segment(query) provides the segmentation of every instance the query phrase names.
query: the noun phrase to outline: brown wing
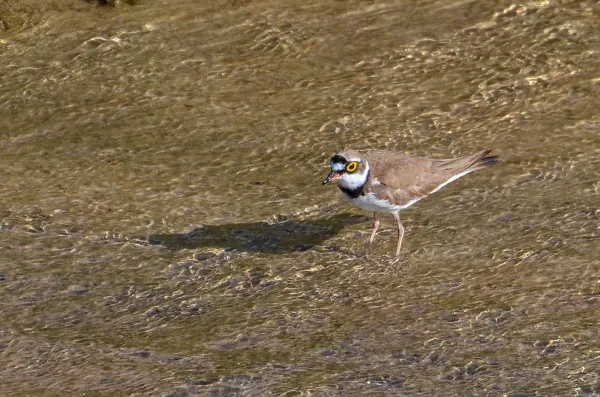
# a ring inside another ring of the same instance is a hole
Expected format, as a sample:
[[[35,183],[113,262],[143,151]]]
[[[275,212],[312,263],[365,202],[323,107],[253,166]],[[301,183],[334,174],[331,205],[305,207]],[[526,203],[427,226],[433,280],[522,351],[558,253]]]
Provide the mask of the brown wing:
[[[378,170],[371,174],[368,183],[373,192],[379,197],[388,200],[392,203],[400,205],[406,204],[412,200],[422,198],[430,193],[453,176],[472,168],[475,170],[495,163],[496,157],[485,157],[490,151],[482,151],[472,155],[454,159],[431,159],[411,156],[390,152],[370,152],[364,155],[373,169]],[[381,184],[376,184],[375,177]]]

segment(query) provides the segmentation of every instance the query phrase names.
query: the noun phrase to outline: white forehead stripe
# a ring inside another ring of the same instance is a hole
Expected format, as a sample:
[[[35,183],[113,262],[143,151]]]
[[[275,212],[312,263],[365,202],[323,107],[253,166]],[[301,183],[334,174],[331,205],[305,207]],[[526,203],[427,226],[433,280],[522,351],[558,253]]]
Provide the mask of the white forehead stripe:
[[[331,162],[331,169],[334,171],[343,171],[345,168],[345,164],[336,162]]]
[[[347,163],[354,162],[360,163],[361,161],[360,159],[356,158],[348,158],[346,163],[344,163],[336,161],[330,161],[330,166],[333,171],[344,171]]]

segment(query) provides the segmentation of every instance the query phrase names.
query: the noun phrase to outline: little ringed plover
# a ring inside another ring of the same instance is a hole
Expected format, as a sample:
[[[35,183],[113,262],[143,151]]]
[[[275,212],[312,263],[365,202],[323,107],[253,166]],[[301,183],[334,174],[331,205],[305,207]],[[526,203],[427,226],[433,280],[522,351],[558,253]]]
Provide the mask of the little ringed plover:
[[[457,179],[469,173],[498,163],[497,156],[488,156],[491,150],[483,150],[468,156],[452,159],[435,159],[416,157],[389,151],[370,151],[362,153],[352,150],[344,150],[334,154],[330,161],[331,172],[323,182],[323,185],[335,180],[341,192],[349,203],[362,209],[374,212],[373,229],[367,245],[370,249],[380,224],[377,212],[392,213],[398,225],[398,237],[395,258],[399,257],[404,234],[404,230],[398,213]]]

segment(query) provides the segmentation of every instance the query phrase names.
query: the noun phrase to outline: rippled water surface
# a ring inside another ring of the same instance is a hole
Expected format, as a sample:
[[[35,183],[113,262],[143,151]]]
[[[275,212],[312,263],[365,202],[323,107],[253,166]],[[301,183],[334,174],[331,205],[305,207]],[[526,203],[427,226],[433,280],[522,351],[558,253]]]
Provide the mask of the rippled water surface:
[[[516,3],[493,1],[142,1],[111,8],[67,0],[31,10],[33,2],[8,1],[0,9],[0,197],[0,394],[8,396],[121,395],[193,396],[504,395],[600,395],[600,241],[600,5],[593,1],[540,1]],[[467,176],[402,213],[407,232],[400,263],[389,261],[395,245],[394,220],[386,215],[371,258],[362,257],[371,226],[369,214],[347,205],[333,186],[322,187],[330,154],[344,147],[393,150],[434,157],[460,156],[486,147],[502,157],[502,164]]]

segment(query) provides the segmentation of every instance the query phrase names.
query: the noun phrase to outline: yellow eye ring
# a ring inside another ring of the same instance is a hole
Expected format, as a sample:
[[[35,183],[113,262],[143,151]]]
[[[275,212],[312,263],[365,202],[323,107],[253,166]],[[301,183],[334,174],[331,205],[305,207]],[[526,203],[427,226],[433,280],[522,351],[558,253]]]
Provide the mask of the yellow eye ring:
[[[348,163],[346,167],[346,171],[351,173],[355,171],[357,171],[356,170],[358,166],[357,162],[353,162],[355,161]]]

